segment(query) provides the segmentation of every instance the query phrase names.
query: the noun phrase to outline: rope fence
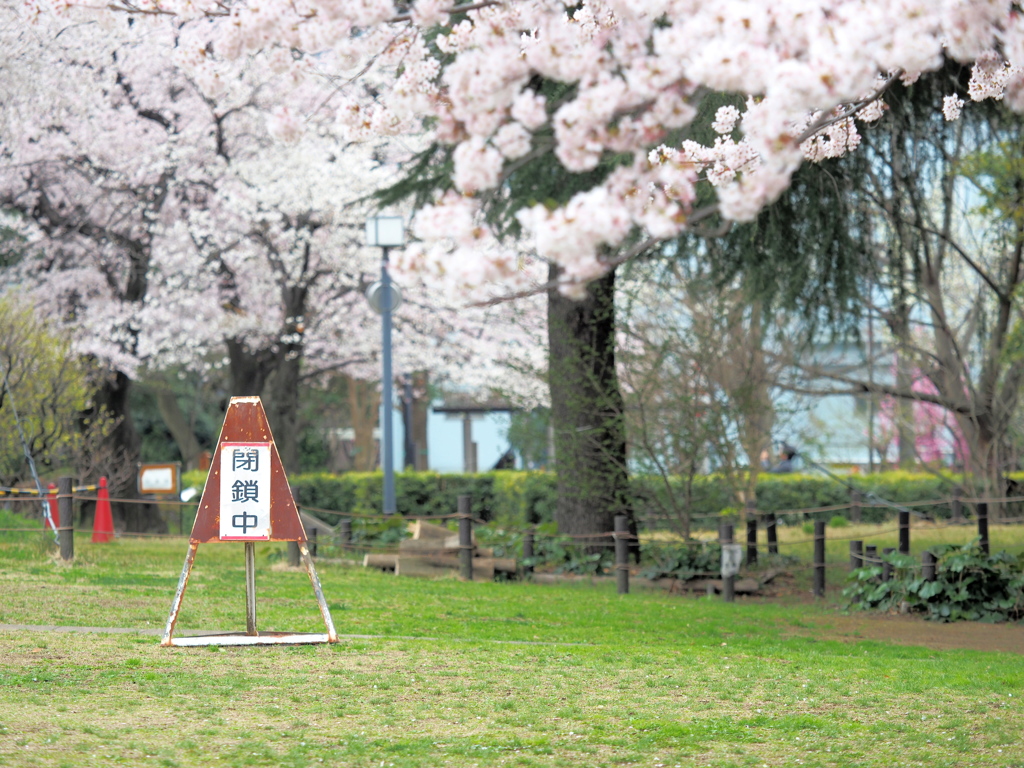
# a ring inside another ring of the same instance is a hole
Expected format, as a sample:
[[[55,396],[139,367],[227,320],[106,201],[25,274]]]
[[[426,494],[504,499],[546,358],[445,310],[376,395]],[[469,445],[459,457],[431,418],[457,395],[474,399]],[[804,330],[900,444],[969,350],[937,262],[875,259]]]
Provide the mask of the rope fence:
[[[988,503],[1004,504],[1024,501],[1024,497],[966,499],[957,497],[943,500],[913,502],[914,506],[949,504],[962,513],[958,519],[939,523],[904,506],[882,501],[871,505],[856,500],[849,504],[776,511],[746,509],[746,561],[748,568],[756,564],[763,547],[758,540],[759,525],[765,529],[768,555],[778,555],[781,548],[814,547],[811,564],[784,562],[786,571],[812,573],[812,593],[817,596],[825,595],[826,572],[848,567],[826,559],[826,521],[813,520],[813,538],[777,540],[778,516],[823,514],[872,506],[897,509],[899,526],[828,537],[829,542],[850,542],[850,568],[880,565],[882,581],[890,579],[895,565],[884,557],[891,552],[910,554],[911,516],[926,520],[928,531],[965,527],[962,506],[971,503],[981,550],[989,552]],[[438,544],[439,553],[456,552],[461,579],[472,580],[476,547],[473,528],[486,522],[472,514],[471,496],[459,495],[457,512],[453,514],[394,516],[342,512],[296,503],[299,511],[341,518],[336,529],[324,523],[324,529],[305,523],[311,553],[317,555],[318,544],[347,555],[411,555],[395,542],[358,540],[367,533],[366,524],[425,521],[440,523],[456,520],[458,545]],[[625,515],[615,515],[613,531],[581,534],[544,534],[532,527],[524,529],[502,529],[497,545],[523,551],[518,572],[525,574],[532,572],[538,544],[550,554],[568,557],[567,551],[551,548],[578,546],[592,554],[613,549],[614,565],[610,567],[620,594],[628,594],[631,568],[629,559],[643,539]],[[73,560],[74,525],[73,502],[107,502],[105,480],[98,486],[72,486],[70,478],[61,478],[58,488],[46,494],[49,524],[36,528],[0,527],[0,534],[23,533],[57,533],[62,559]],[[735,580],[744,558],[743,545],[734,540],[734,525],[740,515],[718,516],[718,541],[722,556],[721,573],[691,571],[689,576],[714,580],[726,601],[735,600]],[[198,509],[199,503],[167,499],[113,498],[109,502]],[[179,511],[179,533],[120,531],[116,535],[127,538],[186,539],[184,516]],[[926,578],[935,579],[935,555],[925,551],[921,565],[899,565],[901,570],[921,571]],[[0,502],[40,501],[39,493],[10,493],[18,489],[0,488]],[[898,547],[884,548],[879,555],[878,547],[864,542],[898,534]],[[1003,526],[1024,523],[1024,516],[998,520]],[[289,563],[298,547],[289,541]],[[706,546],[711,541],[698,538],[696,546]],[[79,527],[78,534],[98,533]],[[59,508],[59,515],[52,515],[54,504]],[[354,529],[353,523],[363,523],[364,527]],[[510,542],[507,537],[520,537]]]

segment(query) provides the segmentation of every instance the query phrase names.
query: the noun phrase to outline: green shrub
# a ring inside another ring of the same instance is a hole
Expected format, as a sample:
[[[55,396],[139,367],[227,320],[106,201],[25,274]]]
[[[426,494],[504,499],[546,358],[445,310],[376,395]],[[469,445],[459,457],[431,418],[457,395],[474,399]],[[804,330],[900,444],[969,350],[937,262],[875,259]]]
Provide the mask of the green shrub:
[[[1024,617],[1024,565],[1019,558],[1006,552],[985,555],[975,541],[965,546],[945,546],[932,549],[938,558],[935,581],[925,581],[920,572],[920,565],[912,556],[893,553],[882,556],[883,561],[890,563],[893,570],[889,581],[881,581],[883,569],[877,565],[854,570],[849,577],[852,583],[842,592],[850,607],[887,611],[899,608],[927,614],[927,618],[939,621],[973,620],[991,622],[1014,620]]]
[[[721,573],[721,547],[717,542],[694,540],[676,544],[669,544],[654,542],[641,544],[641,561],[643,565],[640,571],[640,577],[655,579],[663,577],[675,577],[685,581],[701,575]]]
[[[829,527],[838,528],[847,527],[850,522],[848,518],[841,515],[834,515],[828,522]]]
[[[434,472],[396,472],[396,501],[399,514],[410,516],[441,516],[455,514],[459,494],[471,495],[473,516],[512,530],[553,522],[556,499],[556,474],[544,471],[516,471],[506,470],[472,474],[442,474]],[[831,478],[816,474],[762,474],[756,487],[758,511],[776,513],[781,524],[800,525],[809,520],[826,520],[836,528],[849,516],[848,510],[806,514],[802,510],[849,504],[849,488]],[[332,525],[343,516],[377,516],[381,508],[382,472],[334,474],[300,473],[289,478],[299,493],[300,503]],[[869,505],[872,493],[896,503],[948,498],[958,478],[903,472],[889,472],[863,476],[848,476],[843,480],[859,490]],[[670,478],[671,494],[661,478],[642,476],[630,479],[634,509],[639,520],[649,528],[671,527],[672,508],[687,496],[682,479]],[[737,504],[723,477],[711,475],[693,478],[688,509],[695,529],[714,529],[718,524],[720,512]],[[895,516],[894,508],[863,506],[861,518],[864,522],[880,522]],[[183,474],[183,485],[202,489],[206,473],[194,470]],[[948,503],[915,509],[941,519],[951,515]]]

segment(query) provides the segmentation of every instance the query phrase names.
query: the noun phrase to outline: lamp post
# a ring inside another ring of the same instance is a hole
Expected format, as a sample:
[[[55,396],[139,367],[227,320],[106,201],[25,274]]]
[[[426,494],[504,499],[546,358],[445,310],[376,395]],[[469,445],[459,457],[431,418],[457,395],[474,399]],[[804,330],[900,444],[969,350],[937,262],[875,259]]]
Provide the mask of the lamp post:
[[[383,513],[388,516],[397,512],[394,481],[392,413],[393,397],[392,353],[391,348],[391,312],[400,305],[401,295],[397,288],[391,284],[388,268],[389,248],[404,246],[404,225],[401,216],[377,216],[366,220],[366,237],[368,245],[382,247],[381,280],[368,288],[366,294],[369,303],[382,317],[382,390],[382,433],[381,460],[384,481],[383,496]]]

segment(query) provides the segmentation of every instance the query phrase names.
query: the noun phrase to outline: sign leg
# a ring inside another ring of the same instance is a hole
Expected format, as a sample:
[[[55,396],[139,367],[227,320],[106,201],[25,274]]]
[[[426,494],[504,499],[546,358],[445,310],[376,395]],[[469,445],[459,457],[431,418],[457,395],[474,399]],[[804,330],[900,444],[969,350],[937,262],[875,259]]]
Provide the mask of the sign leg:
[[[245,544],[245,579],[246,601],[246,634],[252,636],[258,636],[256,616],[255,573],[255,543],[248,540]]]
[[[311,581],[320,611],[328,632],[328,643],[334,643],[338,642],[336,630],[328,607],[322,591],[321,585],[308,549],[305,542],[300,542],[299,547],[300,553],[308,575]]]
[[[169,615],[161,643],[162,646],[170,646],[174,628],[180,609],[184,593],[197,550],[198,542],[190,541],[189,547]]]

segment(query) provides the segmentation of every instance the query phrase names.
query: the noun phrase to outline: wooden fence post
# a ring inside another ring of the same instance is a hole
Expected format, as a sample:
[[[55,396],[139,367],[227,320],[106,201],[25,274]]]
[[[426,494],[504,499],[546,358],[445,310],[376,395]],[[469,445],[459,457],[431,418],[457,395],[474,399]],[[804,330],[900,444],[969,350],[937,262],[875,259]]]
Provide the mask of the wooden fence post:
[[[755,565],[758,559],[757,540],[757,521],[756,516],[748,516],[746,524],[747,528],[747,540],[746,557],[748,565]]]
[[[528,576],[533,573],[534,567],[532,560],[534,557],[534,530],[531,528],[524,533],[523,542],[523,560],[522,569],[524,576]]]
[[[309,552],[312,557],[316,557],[318,554],[318,529],[314,527],[310,529],[309,540]]]
[[[349,547],[352,543],[352,522],[351,518],[343,518],[339,523],[339,531],[342,547]]]
[[[769,512],[766,517],[766,530],[769,554],[778,554],[777,530],[776,521],[776,517],[774,512]]]
[[[472,532],[471,501],[471,495],[458,495],[457,500],[457,505],[459,525],[459,550],[460,576],[463,580],[471,581],[473,577],[473,568],[472,559],[473,555]]]
[[[723,598],[725,602],[735,602],[735,575],[722,576],[723,590]],[[734,530],[732,524],[722,520],[719,527],[719,536],[720,544],[733,544]]]
[[[988,525],[988,505],[985,501],[977,504],[977,526],[979,538],[979,545],[981,549],[986,555],[990,554],[989,534]]]
[[[883,562],[882,566],[883,570],[882,577],[883,582],[891,580],[893,567],[891,563],[887,562]],[[883,548],[882,553],[883,556],[896,552],[896,548],[889,547]]]
[[[826,523],[823,521],[814,521],[814,540],[813,544],[814,558],[813,587],[813,594],[817,597],[824,597],[825,593],[825,537]]]
[[[629,545],[628,518],[624,515],[615,515],[614,520],[615,565],[618,594],[629,594],[629,567],[628,563]]]
[[[74,558],[74,531],[73,502],[72,495],[73,491],[72,478],[68,477],[60,477],[57,484],[57,501],[59,521],[56,521],[59,527],[59,548],[61,560],[71,562]]]
[[[863,567],[864,563],[863,558],[863,540],[855,540],[849,542],[850,556],[850,567],[853,570]]]
[[[898,549],[901,554],[910,554],[910,513],[907,511],[899,511],[899,544]]]
[[[879,564],[876,545],[866,545],[864,548],[864,562],[866,566],[871,567]]]
[[[937,558],[931,551],[924,551],[922,554],[922,576],[925,581],[930,582],[935,582],[937,575]]]
[[[858,490],[852,490],[851,495],[850,518],[852,523],[859,524],[862,520],[861,494]]]
[[[962,501],[958,498],[954,498],[951,503],[952,510],[951,515],[953,524],[962,524],[964,520],[962,506]]]

